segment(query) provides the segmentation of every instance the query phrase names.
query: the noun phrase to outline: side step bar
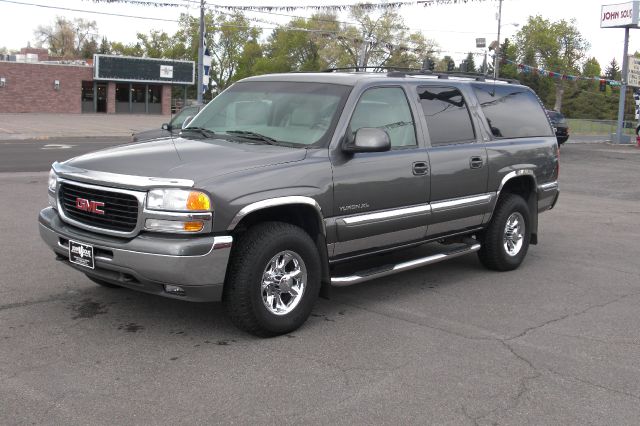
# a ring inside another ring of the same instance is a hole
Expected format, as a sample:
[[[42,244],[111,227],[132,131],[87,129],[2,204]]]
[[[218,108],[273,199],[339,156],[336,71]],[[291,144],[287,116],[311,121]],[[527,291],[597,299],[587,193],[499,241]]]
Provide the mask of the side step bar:
[[[331,277],[331,286],[341,287],[348,286],[387,276],[417,268],[461,256],[478,251],[481,246],[478,242],[474,244],[446,253],[440,253],[392,265],[388,265],[347,276],[337,277]]]

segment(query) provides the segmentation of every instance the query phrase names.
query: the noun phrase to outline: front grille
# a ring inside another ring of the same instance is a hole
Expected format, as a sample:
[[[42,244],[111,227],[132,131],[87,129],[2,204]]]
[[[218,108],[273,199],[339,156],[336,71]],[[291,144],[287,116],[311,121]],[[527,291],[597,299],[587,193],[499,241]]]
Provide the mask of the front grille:
[[[71,184],[65,182],[60,185],[59,194],[60,206],[67,217],[83,224],[108,230],[124,232],[130,232],[134,230],[136,226],[138,218],[138,201],[136,197],[130,194],[100,189],[88,188]],[[77,198],[104,203],[100,209],[104,211],[104,214],[99,214],[77,209]]]

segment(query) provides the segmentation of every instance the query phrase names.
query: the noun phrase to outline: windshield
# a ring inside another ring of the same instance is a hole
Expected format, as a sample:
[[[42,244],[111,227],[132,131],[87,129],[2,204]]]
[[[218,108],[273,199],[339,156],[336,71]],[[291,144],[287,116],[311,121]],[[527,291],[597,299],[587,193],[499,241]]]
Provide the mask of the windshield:
[[[198,112],[198,107],[184,107],[171,121],[171,127],[179,130],[185,120],[190,116],[195,116]]]
[[[307,82],[283,82],[252,81],[237,83],[211,101],[195,119],[187,127],[198,127],[212,131],[216,134],[226,134],[234,138],[247,139],[254,142],[300,146],[320,146],[327,143],[349,91],[350,87],[341,85]]]

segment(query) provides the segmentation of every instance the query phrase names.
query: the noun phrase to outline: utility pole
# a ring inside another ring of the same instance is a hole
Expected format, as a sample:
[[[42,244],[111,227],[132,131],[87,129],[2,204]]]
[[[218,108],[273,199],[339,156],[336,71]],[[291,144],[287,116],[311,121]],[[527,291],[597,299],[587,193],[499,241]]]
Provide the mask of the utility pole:
[[[629,27],[625,27],[624,51],[623,58],[623,64],[621,74],[621,82],[617,124],[616,137],[616,143],[621,144],[626,142],[623,135],[624,113],[626,96],[627,86],[627,77],[629,65],[628,56],[629,34]]]
[[[204,46],[204,37],[205,15],[205,0],[200,0],[200,16],[199,35],[198,58],[198,68],[197,75],[198,75],[196,92],[197,90],[197,104],[202,106],[203,102],[203,72],[204,68],[203,64]]]
[[[499,71],[500,53],[501,55],[500,48],[500,42],[501,24],[501,20],[502,4],[503,0],[499,0],[498,22],[497,43],[495,52],[494,65],[494,74],[493,76],[495,80],[499,75]]]

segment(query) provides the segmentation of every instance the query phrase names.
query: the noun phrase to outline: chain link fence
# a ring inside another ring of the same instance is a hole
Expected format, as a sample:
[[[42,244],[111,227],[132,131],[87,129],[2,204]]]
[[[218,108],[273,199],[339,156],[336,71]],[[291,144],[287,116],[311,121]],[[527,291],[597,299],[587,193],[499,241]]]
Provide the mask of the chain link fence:
[[[615,134],[617,129],[617,120],[603,120],[581,119],[567,119],[571,135],[598,136],[602,136],[608,138],[613,134]],[[636,121],[625,121],[624,123],[623,134],[633,137],[635,141],[635,130],[638,124]]]

